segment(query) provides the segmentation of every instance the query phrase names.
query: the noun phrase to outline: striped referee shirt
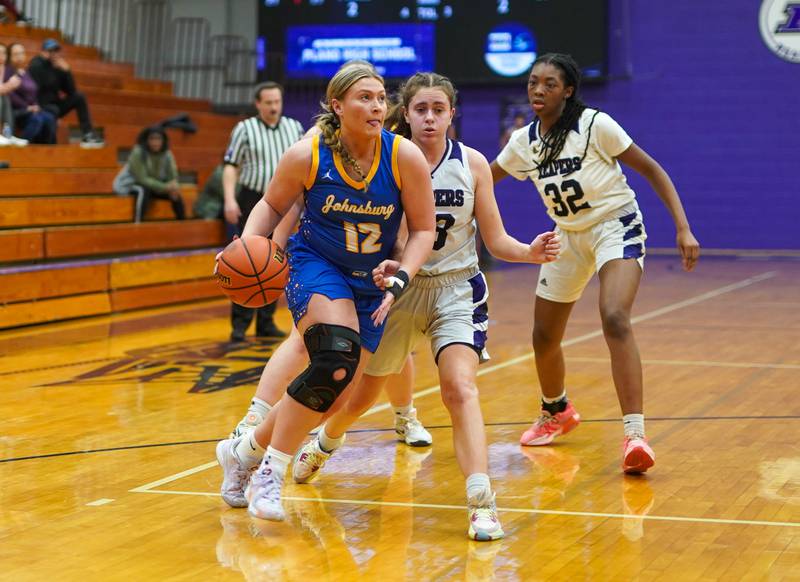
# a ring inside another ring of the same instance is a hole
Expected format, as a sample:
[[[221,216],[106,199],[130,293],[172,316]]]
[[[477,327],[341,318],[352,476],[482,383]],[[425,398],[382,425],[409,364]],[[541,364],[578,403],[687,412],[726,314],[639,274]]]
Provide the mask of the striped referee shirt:
[[[239,167],[239,183],[243,186],[259,192],[264,192],[273,175],[280,158],[289,147],[301,138],[304,132],[302,125],[296,120],[282,115],[276,126],[269,126],[258,116],[254,116],[238,123],[233,129],[228,147],[223,162]]]

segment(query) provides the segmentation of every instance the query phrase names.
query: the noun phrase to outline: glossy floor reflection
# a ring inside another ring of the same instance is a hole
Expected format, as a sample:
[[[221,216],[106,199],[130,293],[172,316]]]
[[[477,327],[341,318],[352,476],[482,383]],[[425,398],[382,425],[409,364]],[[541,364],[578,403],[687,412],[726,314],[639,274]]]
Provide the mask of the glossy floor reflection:
[[[455,463],[450,419],[438,395],[436,372],[427,350],[419,350],[416,407],[435,440],[431,448],[413,449],[395,442],[390,411],[380,406],[361,419],[315,483],[286,487],[286,523],[263,522],[224,505],[218,495],[220,472],[213,460],[214,443],[239,420],[262,367],[276,345],[271,342],[228,343],[228,305],[217,302],[0,333],[0,580],[251,580],[388,581],[515,580],[796,580],[800,571],[800,381],[800,263],[710,259],[692,276],[677,270],[674,259],[650,259],[635,313],[646,381],[647,432],[657,455],[656,468],[643,477],[624,476],[620,470],[621,424],[596,307],[596,284],[576,306],[565,340],[569,391],[584,420],[579,428],[549,447],[519,447],[518,440],[538,409],[538,389],[530,353],[531,295],[536,269],[520,268],[489,273],[492,361],[482,367],[479,383],[489,445],[490,467],[506,538],[494,543],[469,542],[463,478]],[[286,310],[279,310],[280,325],[290,323]]]

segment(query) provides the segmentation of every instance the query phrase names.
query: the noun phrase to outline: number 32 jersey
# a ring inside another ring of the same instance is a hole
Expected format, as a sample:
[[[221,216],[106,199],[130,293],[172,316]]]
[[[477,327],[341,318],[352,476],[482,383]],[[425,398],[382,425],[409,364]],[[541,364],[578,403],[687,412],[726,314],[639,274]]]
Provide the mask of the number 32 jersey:
[[[569,133],[557,160],[546,167],[537,168],[537,163],[541,163],[542,138],[537,117],[527,126],[516,130],[497,158],[497,163],[509,174],[519,180],[531,179],[539,192],[550,216],[561,229],[573,231],[584,230],[602,221],[610,213],[636,199],[616,158],[634,143],[626,132],[606,113],[587,108]],[[581,162],[585,150],[586,156]]]

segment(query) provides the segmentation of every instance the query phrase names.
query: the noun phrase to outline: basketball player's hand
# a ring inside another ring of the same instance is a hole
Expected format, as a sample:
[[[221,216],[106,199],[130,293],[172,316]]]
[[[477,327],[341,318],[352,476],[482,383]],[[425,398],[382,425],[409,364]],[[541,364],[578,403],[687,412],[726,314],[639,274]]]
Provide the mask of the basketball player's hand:
[[[224,203],[224,213],[225,219],[228,223],[233,224],[237,224],[242,213],[238,203],[234,200],[229,202],[227,199]]]
[[[561,249],[560,238],[555,232],[549,231],[540,234],[533,240],[529,246],[529,254],[530,262],[540,264],[554,261],[557,259]]]
[[[679,231],[677,235],[677,245],[682,258],[682,263],[684,270],[688,272],[693,270],[699,258],[700,251],[700,247],[699,243],[690,230]]]
[[[219,260],[222,255],[224,251],[224,249],[223,249],[216,254],[215,259],[215,265],[213,275],[217,275],[218,264]],[[234,234],[233,237],[232,241],[234,241],[240,238],[238,235]]]
[[[386,287],[386,279],[391,276],[395,275],[398,271],[400,266],[400,262],[395,260],[388,259],[381,262],[372,272],[374,284],[383,291]]]
[[[372,321],[375,327],[380,326],[385,320],[395,299],[395,297],[393,293],[387,291],[384,295],[383,299],[379,307],[375,310],[371,316]]]

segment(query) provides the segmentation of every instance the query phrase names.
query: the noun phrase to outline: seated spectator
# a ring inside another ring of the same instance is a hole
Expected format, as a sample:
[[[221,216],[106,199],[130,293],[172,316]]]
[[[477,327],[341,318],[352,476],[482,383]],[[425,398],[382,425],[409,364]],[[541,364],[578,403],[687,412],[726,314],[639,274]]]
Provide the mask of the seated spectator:
[[[47,144],[54,144],[56,140],[56,117],[51,113],[42,109],[38,103],[38,87],[35,81],[28,73],[25,67],[27,61],[24,45],[17,43],[12,43],[8,48],[10,66],[7,66],[2,81],[5,82],[12,81],[12,76],[18,80],[18,85],[9,95],[16,124],[22,131],[22,138],[32,143]]]
[[[0,146],[22,146],[27,145],[28,141],[17,138],[12,134],[15,126],[13,111],[9,94],[19,86],[20,82],[19,78],[15,76],[11,76],[8,81],[3,82],[7,66],[7,61],[8,51],[6,45],[0,44]]]
[[[54,39],[48,39],[43,42],[41,53],[32,59],[28,71],[39,86],[39,103],[42,108],[50,112],[58,119],[75,109],[77,113],[82,133],[81,147],[92,148],[101,147],[105,144],[94,132],[85,95],[81,92],[77,91],[74,79],[69,66],[61,54],[61,45]]]
[[[0,6],[5,10],[0,10],[0,22],[8,22],[20,24],[25,23],[30,24],[32,20],[24,15],[16,6],[15,0],[0,0]]]
[[[174,157],[169,149],[168,138],[164,130],[157,127],[148,127],[141,132],[126,164],[114,180],[113,191],[120,195],[136,194],[135,211],[135,222],[142,221],[152,198],[169,199],[176,217],[181,220],[185,218],[184,204],[178,182],[178,172]]]
[[[195,216],[200,218],[209,219],[223,219],[224,195],[223,190],[222,177],[224,166],[220,163],[208,178],[193,206]]]

